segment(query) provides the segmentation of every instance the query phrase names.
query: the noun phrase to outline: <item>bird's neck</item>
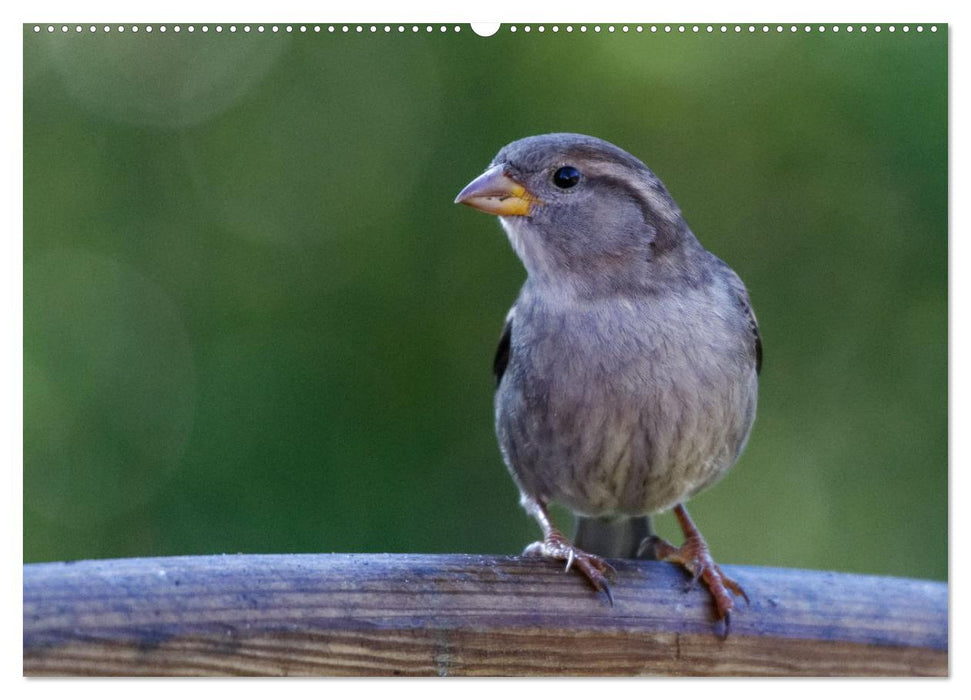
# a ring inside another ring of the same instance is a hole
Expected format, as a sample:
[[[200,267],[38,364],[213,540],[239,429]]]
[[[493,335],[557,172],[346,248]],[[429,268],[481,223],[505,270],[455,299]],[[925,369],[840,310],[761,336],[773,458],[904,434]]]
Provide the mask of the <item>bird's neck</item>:
[[[551,268],[541,265],[531,265],[524,259],[528,274],[528,285],[533,293],[548,300],[555,300],[572,305],[583,305],[611,299],[627,298],[632,300],[662,296],[673,289],[705,283],[706,266],[694,264],[696,255],[706,255],[705,251],[699,247],[698,252],[689,247],[666,251],[663,256],[651,259],[609,261],[601,265],[572,268]]]
[[[502,217],[501,222],[515,251],[526,269],[531,283],[543,296],[581,302],[616,297],[635,297],[663,293],[666,288],[691,281],[692,271],[706,268],[698,263],[699,257],[707,254],[682,219],[678,227],[664,230],[665,235],[656,235],[616,251],[599,249],[592,245],[584,246],[551,244],[518,217]]]

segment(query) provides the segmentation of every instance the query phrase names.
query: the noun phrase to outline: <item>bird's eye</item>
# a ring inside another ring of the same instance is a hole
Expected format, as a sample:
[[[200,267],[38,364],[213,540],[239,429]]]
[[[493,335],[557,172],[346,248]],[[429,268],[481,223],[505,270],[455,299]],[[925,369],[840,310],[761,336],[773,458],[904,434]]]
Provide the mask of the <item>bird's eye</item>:
[[[579,182],[581,175],[579,171],[574,166],[564,166],[555,171],[553,175],[553,182],[558,188],[567,189],[574,187]]]

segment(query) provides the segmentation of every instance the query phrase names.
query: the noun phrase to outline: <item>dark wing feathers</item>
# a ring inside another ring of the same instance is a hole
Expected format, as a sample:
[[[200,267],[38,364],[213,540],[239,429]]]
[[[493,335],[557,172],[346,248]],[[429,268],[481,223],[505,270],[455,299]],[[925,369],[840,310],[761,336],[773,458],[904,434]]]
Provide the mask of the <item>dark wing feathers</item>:
[[[747,318],[752,339],[752,345],[755,362],[756,371],[758,375],[761,369],[763,356],[762,341],[757,320],[751,305],[747,290],[741,279],[728,265],[712,254],[712,259],[723,272],[728,283],[734,293],[736,302]]]
[[[512,308],[507,316],[499,341],[493,364],[493,370],[496,386],[498,388],[509,362],[510,357],[511,335],[512,325],[515,307]]]
[[[755,338],[756,354],[756,371],[758,375],[761,369],[763,352],[762,347],[762,342],[759,330],[753,312],[752,317],[753,330]]]
[[[735,280],[738,280],[738,289],[737,287],[739,305],[747,316],[749,326],[754,342],[755,364],[757,375],[760,374],[763,356],[762,341],[757,320],[751,306],[747,292],[741,282],[736,276]]]

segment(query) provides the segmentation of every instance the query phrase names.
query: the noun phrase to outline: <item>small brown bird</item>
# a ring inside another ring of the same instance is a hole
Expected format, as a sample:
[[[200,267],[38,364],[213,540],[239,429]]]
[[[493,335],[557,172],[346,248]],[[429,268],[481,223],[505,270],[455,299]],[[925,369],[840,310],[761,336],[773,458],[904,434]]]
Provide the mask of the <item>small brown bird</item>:
[[[540,525],[544,537],[525,550],[574,564],[596,588],[611,596],[606,574],[612,569],[603,557],[652,557],[678,563],[706,584],[727,627],[734,594],[746,597],[741,587],[720,570],[683,503],[722,477],[741,454],[754,421],[762,351],[760,335],[744,284],[727,265],[704,249],[692,233],[663,184],[642,162],[609,142],[576,134],[550,134],[519,140],[502,148],[487,170],[463,189],[455,201],[498,216],[528,276],[505,322],[494,364],[496,430],[504,459],[521,493],[521,503]],[[686,539],[680,548],[651,535],[649,516],[672,508]],[[555,500],[577,515],[575,545],[553,526],[546,507]]]

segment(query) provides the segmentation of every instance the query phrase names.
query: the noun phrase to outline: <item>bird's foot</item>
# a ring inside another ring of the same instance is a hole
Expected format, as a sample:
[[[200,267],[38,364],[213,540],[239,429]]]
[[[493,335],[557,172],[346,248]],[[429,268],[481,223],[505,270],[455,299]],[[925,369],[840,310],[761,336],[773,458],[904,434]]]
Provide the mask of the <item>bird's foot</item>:
[[[543,540],[532,543],[525,548],[523,554],[529,556],[542,556],[566,562],[565,571],[569,571],[574,565],[584,575],[593,588],[604,593],[612,606],[613,600],[607,575],[615,573],[614,568],[602,558],[584,551],[577,548],[560,533],[554,531]]]
[[[750,598],[736,581],[725,575],[712,558],[707,544],[700,534],[689,535],[681,547],[675,547],[665,540],[656,536],[648,537],[641,546],[642,550],[654,551],[655,559],[679,564],[691,574],[692,578],[688,585],[689,589],[694,587],[699,579],[703,581],[713,597],[718,619],[725,621],[725,634],[727,635],[731,611],[734,607],[734,600],[732,594],[743,597],[748,604]]]

